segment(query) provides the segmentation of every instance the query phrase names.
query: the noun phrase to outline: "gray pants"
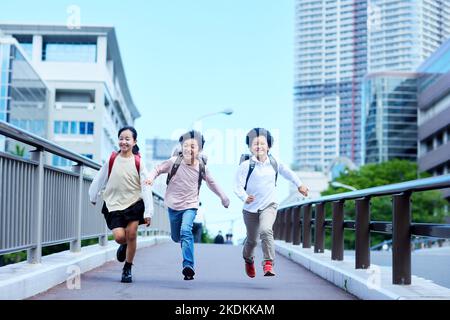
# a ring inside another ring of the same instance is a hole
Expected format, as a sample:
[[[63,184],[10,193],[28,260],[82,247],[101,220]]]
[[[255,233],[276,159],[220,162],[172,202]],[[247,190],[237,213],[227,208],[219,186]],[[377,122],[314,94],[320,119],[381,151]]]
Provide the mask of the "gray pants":
[[[273,230],[272,228],[276,218],[278,205],[276,203],[272,203],[265,208],[260,210],[256,213],[254,213],[243,210],[243,216],[247,232],[247,237],[244,244],[243,253],[243,257],[246,262],[251,263],[254,261],[254,251],[257,245],[257,240],[259,235],[261,242],[264,261],[268,260],[273,261],[275,256]]]

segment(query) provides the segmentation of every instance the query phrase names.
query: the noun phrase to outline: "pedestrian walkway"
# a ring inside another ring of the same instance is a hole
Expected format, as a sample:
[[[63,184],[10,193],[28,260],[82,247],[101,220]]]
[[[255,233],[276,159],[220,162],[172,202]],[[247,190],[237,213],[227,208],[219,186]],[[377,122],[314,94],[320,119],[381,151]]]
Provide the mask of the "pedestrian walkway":
[[[278,274],[274,277],[264,277],[262,273],[260,247],[257,248],[257,277],[252,279],[247,277],[244,271],[243,261],[241,257],[242,247],[211,244],[199,244],[195,246],[196,268],[196,275],[194,281],[184,281],[181,272],[181,254],[179,244],[168,242],[149,247],[138,249],[133,268],[133,283],[129,284],[120,283],[122,263],[114,261],[92,270],[81,275],[80,289],[68,289],[66,282],[29,299],[57,300],[61,299],[78,300],[89,300],[93,299],[104,300],[115,299],[119,300],[138,299],[161,300],[315,300],[352,300],[356,298],[304,268],[278,254],[274,270]]]

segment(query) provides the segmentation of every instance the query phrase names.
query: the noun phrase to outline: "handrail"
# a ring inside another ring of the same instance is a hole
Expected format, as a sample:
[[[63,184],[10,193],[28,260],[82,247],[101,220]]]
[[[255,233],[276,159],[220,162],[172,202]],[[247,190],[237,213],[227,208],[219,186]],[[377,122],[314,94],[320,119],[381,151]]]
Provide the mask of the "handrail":
[[[347,200],[352,200],[367,197],[374,197],[390,195],[411,192],[415,192],[439,189],[450,187],[450,174],[409,181],[388,185],[375,187],[342,193],[325,196],[314,199],[303,200],[280,207],[279,210],[285,209],[289,207],[301,205],[314,204],[324,202],[329,202]]]
[[[101,202],[94,206],[88,202],[88,189],[93,177],[84,175],[85,166],[99,171],[101,165],[93,161],[43,138],[0,120],[0,135],[16,140],[36,148],[31,153],[31,159],[25,159],[0,152],[0,175],[2,179],[0,186],[1,215],[6,222],[0,225],[0,232],[3,236],[0,240],[0,254],[19,251],[26,249],[28,262],[33,263],[40,263],[42,255],[42,247],[58,243],[70,242],[70,252],[77,252],[81,250],[81,240],[88,238],[99,237],[99,243],[103,246],[107,244],[108,232],[103,217],[99,214],[101,207]],[[168,234],[170,230],[163,202],[165,198],[160,194],[152,190],[154,209],[152,228],[143,230],[148,235],[150,231],[155,234]],[[46,164],[45,153],[57,154],[76,163],[71,170],[62,170]],[[56,217],[55,212],[60,213]]]
[[[42,151],[47,151],[75,162],[91,168],[97,170],[101,169],[101,165],[97,163],[92,160],[62,147],[50,141],[29,132],[27,132],[13,125],[2,120],[0,120],[0,134],[13,139],[27,144],[37,148]]]
[[[314,253],[324,253],[325,228],[332,228],[332,240],[331,259],[341,261],[344,257],[344,229],[355,230],[355,269],[366,269],[370,267],[370,232],[377,232],[392,234],[392,284],[411,284],[411,236],[419,236],[445,238],[450,238],[450,224],[426,223],[413,223],[411,213],[412,209],[411,202],[412,193],[422,191],[450,188],[450,174],[440,176],[421,179],[332,195],[325,196],[314,199],[303,200],[279,207],[277,216],[274,226],[274,237],[278,240],[282,240],[298,245],[303,244],[303,248],[311,248],[311,227],[315,230]],[[392,196],[392,221],[371,221],[370,216],[370,202],[373,197],[388,196]],[[344,202],[354,199],[356,215],[355,221],[344,220]],[[325,207],[330,202],[332,206],[332,219],[325,219]],[[312,207],[315,212],[314,219],[312,213]]]

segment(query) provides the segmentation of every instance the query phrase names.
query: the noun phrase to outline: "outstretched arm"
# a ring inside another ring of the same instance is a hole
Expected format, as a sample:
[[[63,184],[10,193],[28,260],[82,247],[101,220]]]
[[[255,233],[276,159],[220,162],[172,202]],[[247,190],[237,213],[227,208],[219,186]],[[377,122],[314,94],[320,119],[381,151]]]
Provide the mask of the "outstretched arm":
[[[155,167],[147,176],[145,180],[145,184],[148,185],[152,185],[155,179],[160,175],[166,173],[168,173],[172,167],[172,166],[176,159],[176,157],[173,157],[169,159],[164,161],[160,164],[156,166]]]

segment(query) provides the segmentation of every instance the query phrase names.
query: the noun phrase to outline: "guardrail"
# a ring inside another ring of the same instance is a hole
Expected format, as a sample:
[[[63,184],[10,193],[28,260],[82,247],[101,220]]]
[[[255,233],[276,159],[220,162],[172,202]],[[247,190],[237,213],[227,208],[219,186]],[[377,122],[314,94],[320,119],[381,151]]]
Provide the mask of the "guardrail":
[[[411,236],[424,236],[450,239],[450,224],[412,223],[411,208],[411,196],[413,192],[441,189],[450,187],[450,175],[439,176],[383,186],[326,196],[292,204],[279,208],[277,218],[274,225],[274,238],[298,245],[303,244],[303,248],[311,248],[312,227],[314,230],[314,253],[324,253],[325,228],[332,228],[332,239],[331,260],[341,261],[344,257],[344,229],[355,230],[355,269],[366,269],[370,267],[370,232],[379,232],[392,235],[392,284],[411,284]],[[392,195],[392,222],[370,221],[370,202],[373,197]],[[355,200],[356,216],[355,220],[344,221],[344,202],[350,200]],[[332,219],[325,219],[325,207],[330,202],[332,206]],[[314,219],[311,213],[314,207]]]
[[[26,159],[6,153],[0,152],[0,254],[27,250],[27,260],[31,263],[40,263],[42,254],[42,247],[62,243],[70,242],[70,251],[76,252],[81,250],[81,240],[98,237],[100,245],[106,246],[109,233],[101,213],[101,202],[94,206],[89,202],[88,191],[92,178],[85,176],[85,168],[99,170],[101,166],[92,160],[57,145],[45,139],[27,132],[1,120],[0,122],[0,135],[19,141],[35,148],[30,159]],[[139,227],[144,233],[163,234],[170,234],[170,229],[168,220],[165,210],[162,196],[153,191],[154,211],[151,228]],[[54,154],[76,162],[71,171],[59,169],[46,164],[46,154]]]

